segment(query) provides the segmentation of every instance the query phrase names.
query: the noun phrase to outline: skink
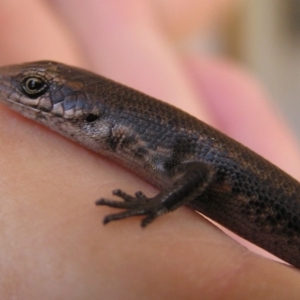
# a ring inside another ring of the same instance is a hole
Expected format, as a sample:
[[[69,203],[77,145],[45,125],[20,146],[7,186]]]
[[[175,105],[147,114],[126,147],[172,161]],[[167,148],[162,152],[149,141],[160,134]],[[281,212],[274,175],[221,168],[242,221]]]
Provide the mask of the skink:
[[[300,183],[263,158],[229,137],[199,120],[178,109],[135,90],[88,71],[54,62],[42,61],[4,67],[0,68],[0,101],[26,117],[34,120],[54,130],[87,148],[109,157],[138,174],[162,191],[150,199],[140,191],[132,196],[120,190],[114,190],[113,194],[119,197],[124,201],[101,199],[95,203],[124,210],[105,217],[104,223],[133,216],[143,215],[142,226],[146,226],[159,216],[174,210],[183,205],[200,212],[236,233],[300,269]]]

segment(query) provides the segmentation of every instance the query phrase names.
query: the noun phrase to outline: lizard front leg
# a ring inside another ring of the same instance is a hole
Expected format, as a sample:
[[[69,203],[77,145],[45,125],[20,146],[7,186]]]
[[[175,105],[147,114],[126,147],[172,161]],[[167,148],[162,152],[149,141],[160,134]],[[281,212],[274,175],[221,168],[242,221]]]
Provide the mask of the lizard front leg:
[[[96,205],[103,205],[115,208],[125,209],[125,211],[119,213],[107,215],[104,219],[104,224],[113,221],[135,216],[142,215],[146,217],[141,221],[141,226],[144,227],[160,216],[176,209],[179,207],[188,203],[203,193],[212,181],[215,172],[211,167],[204,163],[200,162],[190,162],[177,165],[170,170],[167,175],[172,183],[170,187],[162,191],[152,198],[146,196],[141,192],[136,192],[134,197],[121,190],[114,190],[112,194],[123,199],[123,202],[106,199],[102,198],[96,201]]]

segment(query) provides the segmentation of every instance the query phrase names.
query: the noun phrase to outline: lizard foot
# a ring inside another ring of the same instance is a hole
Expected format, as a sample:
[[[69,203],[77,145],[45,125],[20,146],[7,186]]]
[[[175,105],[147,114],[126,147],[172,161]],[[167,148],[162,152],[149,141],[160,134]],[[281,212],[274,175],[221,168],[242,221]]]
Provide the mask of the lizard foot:
[[[162,203],[161,197],[156,196],[152,198],[147,197],[140,191],[136,192],[134,196],[128,194],[123,191],[118,189],[113,191],[112,194],[123,199],[123,202],[106,199],[102,198],[96,201],[96,205],[102,205],[117,208],[125,209],[125,211],[123,212],[108,215],[104,218],[103,223],[106,224],[112,221],[118,220],[126,218],[133,216],[137,216],[142,215],[147,216],[141,221],[141,226],[144,227],[146,226],[159,216],[169,211]]]

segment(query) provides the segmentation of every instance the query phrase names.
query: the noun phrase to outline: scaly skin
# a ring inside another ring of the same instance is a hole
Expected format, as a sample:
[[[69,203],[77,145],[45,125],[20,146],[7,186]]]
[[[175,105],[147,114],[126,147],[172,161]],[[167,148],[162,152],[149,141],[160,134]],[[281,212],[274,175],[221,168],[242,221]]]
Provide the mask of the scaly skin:
[[[161,215],[185,205],[204,214],[245,238],[299,268],[300,262],[300,184],[283,171],[242,145],[213,128],[176,108],[132,89],[90,72],[58,63],[44,61],[0,68],[0,101],[23,115],[48,127],[92,150],[109,157],[138,174],[162,190],[159,194],[149,200],[141,191],[133,197],[118,189],[113,193],[124,200],[123,202],[104,199],[97,200],[96,204],[125,209],[123,212],[110,215],[105,218],[104,223],[137,215],[145,215],[141,226],[145,226]]]

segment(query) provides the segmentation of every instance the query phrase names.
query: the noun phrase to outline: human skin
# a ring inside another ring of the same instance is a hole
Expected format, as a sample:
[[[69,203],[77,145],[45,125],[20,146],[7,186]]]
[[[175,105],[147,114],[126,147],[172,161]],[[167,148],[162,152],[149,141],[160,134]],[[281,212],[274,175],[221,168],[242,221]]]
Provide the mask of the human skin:
[[[0,111],[0,197],[1,201],[0,220],[0,273],[0,299],[240,299],[242,294],[243,299],[300,299],[299,272],[292,268],[262,257],[245,248],[195,212],[182,208],[157,220],[145,229],[139,227],[140,218],[133,218],[102,226],[102,218],[113,211],[109,208],[95,206],[94,201],[100,197],[111,198],[111,189],[120,188],[132,193],[141,189],[148,195],[154,195],[157,190],[112,162],[87,150],[1,106]],[[60,0],[46,2],[29,0],[20,2],[0,1],[0,65],[45,59],[50,59],[87,68],[138,89],[175,105],[210,123],[258,152],[294,176],[300,179],[300,163],[298,149],[285,124],[270,105],[269,101],[258,85],[242,70],[231,62],[182,52],[176,46],[179,41],[198,28],[206,31],[234,2],[222,0],[190,1],[161,0],[151,1],[131,0],[126,2],[109,0],[95,1],[90,0],[69,2]]]

